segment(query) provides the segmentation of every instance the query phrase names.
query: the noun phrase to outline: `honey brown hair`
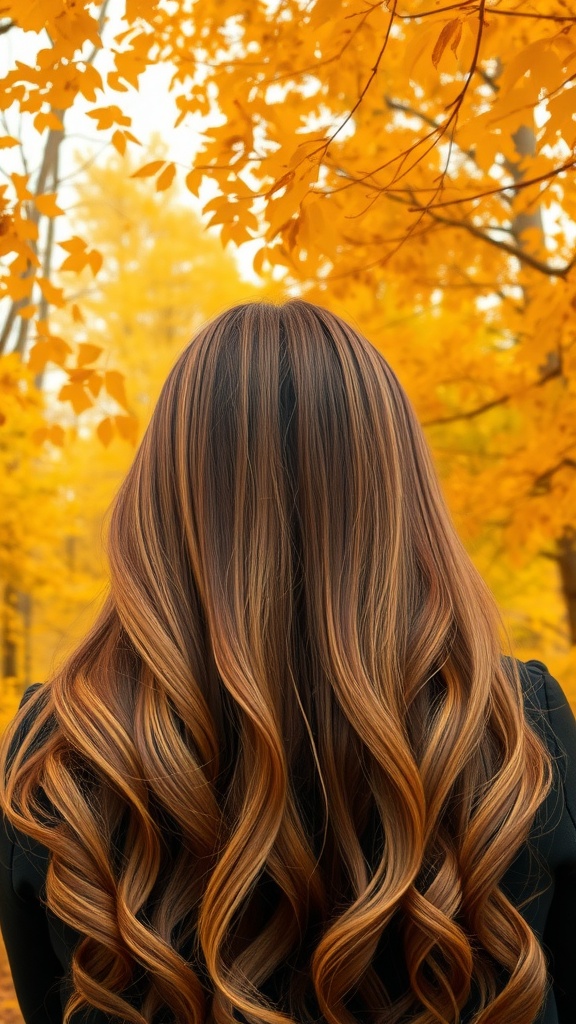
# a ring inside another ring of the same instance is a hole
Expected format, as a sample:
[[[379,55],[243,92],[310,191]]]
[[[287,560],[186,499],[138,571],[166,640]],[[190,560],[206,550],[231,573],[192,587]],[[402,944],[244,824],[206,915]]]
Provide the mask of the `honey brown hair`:
[[[323,1018],[331,1024],[353,1024],[358,1014],[379,1024],[453,1022],[475,992],[474,1024],[529,1024],[536,1016],[546,989],[546,961],[535,934],[498,885],[524,840],[552,781],[547,751],[525,717],[517,662],[502,655],[498,607],[454,529],[421,426],[401,385],[383,355],[343,319],[307,301],[292,299],[283,303],[248,302],[224,311],[201,329],[179,357],[164,386],[147,430],[112,507],[107,537],[111,587],[94,626],[66,661],[17,714],[0,743],[1,807],[14,826],[49,847],[46,905],[81,934],[72,963],[73,990],[63,1021],[88,1004],[135,1024],[229,1022],[237,1015],[268,1024]],[[386,992],[374,960],[391,934],[397,936],[406,970],[404,991]],[[124,996],[137,975],[146,982],[138,1010]],[[263,991],[276,968],[285,974],[275,998]],[[8,752],[27,715],[28,733],[13,756]],[[499,989],[497,968],[509,979]]]

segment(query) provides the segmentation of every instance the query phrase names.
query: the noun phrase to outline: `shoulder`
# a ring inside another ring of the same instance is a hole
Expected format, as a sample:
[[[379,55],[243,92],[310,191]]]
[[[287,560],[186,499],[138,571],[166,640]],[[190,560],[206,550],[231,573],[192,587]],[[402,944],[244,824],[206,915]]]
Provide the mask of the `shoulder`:
[[[574,838],[576,834],[576,719],[568,697],[560,682],[550,672],[545,663],[536,659],[525,662],[518,661],[519,672],[523,685],[525,712],[546,744],[552,756],[558,785],[563,791],[566,822]]]
[[[566,731],[570,737],[575,723],[574,713],[567,696],[561,684],[550,672],[545,663],[537,659],[523,661],[515,658],[521,682],[526,713],[542,728],[555,734],[558,728],[563,735]],[[512,659],[505,657],[504,662],[509,664]]]
[[[8,763],[16,752],[32,726],[38,713],[44,705],[44,701],[49,691],[45,683],[36,682],[26,687],[22,694],[15,716],[6,728],[10,738],[8,753]],[[45,735],[43,730],[38,738],[39,740]]]
[[[17,774],[25,764],[29,756],[40,748],[51,733],[54,724],[53,715],[45,716],[40,726],[31,733],[38,717],[45,707],[45,701],[49,694],[49,686],[43,683],[33,683],[23,691],[16,713],[6,727],[6,734],[3,738],[2,775],[0,779],[0,804],[3,812],[6,813],[6,786],[14,770]],[[46,803],[43,792],[39,794],[41,803]],[[16,756],[22,753],[22,757]]]
[[[44,846],[16,828],[6,813],[3,793],[2,806],[0,810],[0,887],[3,893],[7,892],[17,898],[27,900],[31,897],[37,898],[42,890],[47,864],[48,851]],[[26,688],[22,694],[17,711],[7,728],[9,739],[6,760],[6,771],[9,773],[12,762],[33,723],[42,704],[45,684],[35,683]]]
[[[569,700],[560,682],[550,672],[548,668],[542,661],[532,659],[526,662],[518,661],[520,676],[523,681],[523,690],[527,712],[534,712],[547,730],[553,742],[556,754],[569,753],[576,753],[573,747],[576,737],[576,720]]]

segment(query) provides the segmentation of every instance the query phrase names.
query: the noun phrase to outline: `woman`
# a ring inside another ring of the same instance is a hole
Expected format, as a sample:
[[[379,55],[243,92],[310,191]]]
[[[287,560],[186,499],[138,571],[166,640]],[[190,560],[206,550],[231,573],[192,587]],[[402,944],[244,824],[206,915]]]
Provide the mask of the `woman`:
[[[246,303],[226,311],[200,330],[168,376],[145,436],[114,503],[109,529],[110,591],[94,627],[52,679],[29,688],[1,746],[3,835],[0,919],[25,1024],[116,1021],[193,1024],[239,1020],[277,1024],[291,1021],[507,1024],[575,1024],[574,935],[576,893],[576,725],[565,695],[544,664],[502,654],[497,606],[454,531],[421,428],[404,391],[383,356],[340,317],[302,300],[281,304]]]

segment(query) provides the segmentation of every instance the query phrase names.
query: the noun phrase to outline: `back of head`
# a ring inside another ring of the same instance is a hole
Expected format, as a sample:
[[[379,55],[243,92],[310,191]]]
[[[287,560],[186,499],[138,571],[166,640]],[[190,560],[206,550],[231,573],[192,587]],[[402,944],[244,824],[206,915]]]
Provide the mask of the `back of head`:
[[[110,594],[92,631],[43,689],[40,718],[55,723],[42,755],[23,762],[7,787],[15,823],[53,850],[47,889],[49,907],[83,933],[69,1012],[97,995],[101,1008],[142,1023],[164,1008],[179,1021],[231,1021],[233,1006],[252,1021],[282,1022],[323,1017],[332,1024],[354,1022],[348,996],[381,1023],[453,1021],[474,991],[480,1007],[492,1004],[490,1024],[532,1021],[543,998],[546,969],[542,950],[524,919],[497,886],[524,841],[550,782],[545,750],[525,720],[517,665],[502,655],[499,611],[453,528],[424,436],[407,396],[387,361],[361,334],[337,316],[301,299],[278,304],[255,301],[231,308],[204,326],[176,360],[139,449],[115,500],[109,525]],[[408,987],[391,997],[374,968],[374,956],[393,925],[401,938]],[[149,990],[139,1014],[118,996],[136,964],[150,972]],[[50,827],[33,819],[32,786],[40,785],[58,812]],[[275,1005],[260,989],[279,970],[284,970],[283,1001]],[[497,995],[494,962],[510,975],[504,992]]]

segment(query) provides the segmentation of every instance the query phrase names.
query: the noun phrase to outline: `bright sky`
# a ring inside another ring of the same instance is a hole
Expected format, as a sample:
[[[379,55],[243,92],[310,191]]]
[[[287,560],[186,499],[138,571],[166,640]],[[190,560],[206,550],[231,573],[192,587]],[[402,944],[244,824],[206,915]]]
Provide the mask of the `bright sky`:
[[[112,68],[111,55],[105,51],[113,37],[127,27],[122,17],[125,6],[123,0],[110,0],[107,10],[107,19],[102,35],[104,49],[96,55],[94,65],[102,76],[106,91],[97,93],[97,100],[91,103],[79,95],[72,108],[66,111],[66,135],[61,146],[60,175],[63,180],[59,193],[59,204],[65,209],[74,202],[73,175],[77,165],[76,153],[84,159],[106,159],[108,154],[115,151],[107,139],[111,138],[112,131],[99,133],[91,130],[91,121],[85,117],[86,109],[117,103],[132,119],[131,131],[142,143],[142,164],[146,162],[146,145],[154,133],[159,133],[168,146],[167,158],[181,165],[181,179],[193,165],[195,156],[201,144],[201,132],[209,124],[201,115],[188,115],[177,129],[172,127],[178,113],[167,87],[174,70],[172,65],[160,64],[148,68],[141,76],[139,91],[117,92],[106,87],[104,74]],[[16,61],[33,64],[38,49],[49,44],[45,36],[39,45],[37,34],[15,28],[0,37],[0,75],[14,67]],[[38,155],[29,169],[33,174],[39,164],[46,131],[41,136],[32,124],[32,115],[24,115],[20,124],[15,103],[5,114],[4,127],[8,133],[22,139],[26,153]],[[230,250],[237,260],[241,277],[258,283],[251,267],[254,252],[262,243],[256,240],[244,245],[241,251],[230,245]],[[24,173],[24,168],[17,148],[2,150],[0,157],[0,182],[13,172]],[[175,181],[170,194],[200,213],[200,202],[185,187],[179,188]],[[205,179],[200,196],[203,204],[218,190]],[[57,238],[67,235],[63,217],[55,220]],[[129,143],[133,153],[139,148]],[[92,49],[90,44],[86,47],[85,55]]]

